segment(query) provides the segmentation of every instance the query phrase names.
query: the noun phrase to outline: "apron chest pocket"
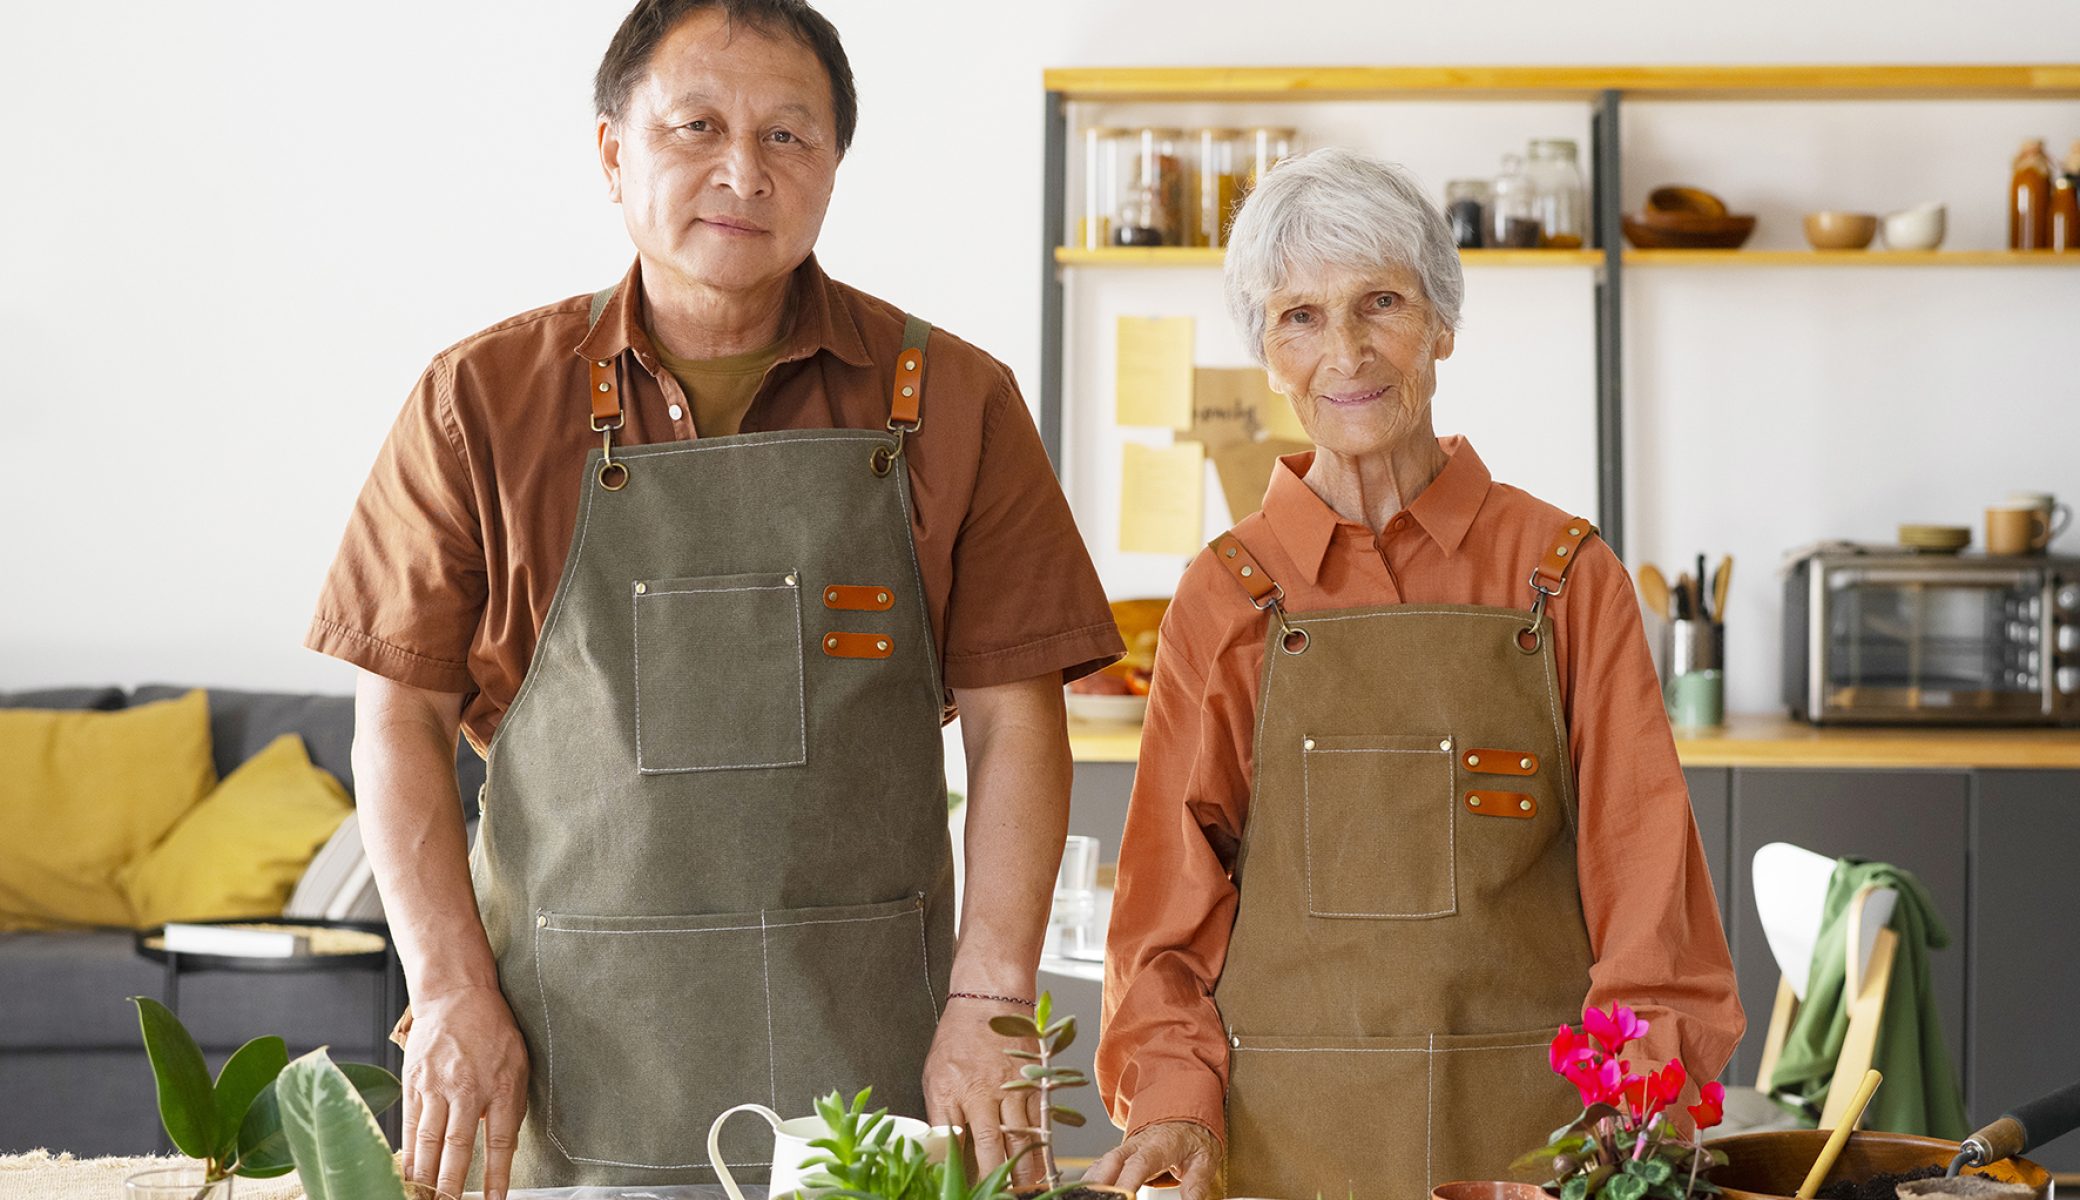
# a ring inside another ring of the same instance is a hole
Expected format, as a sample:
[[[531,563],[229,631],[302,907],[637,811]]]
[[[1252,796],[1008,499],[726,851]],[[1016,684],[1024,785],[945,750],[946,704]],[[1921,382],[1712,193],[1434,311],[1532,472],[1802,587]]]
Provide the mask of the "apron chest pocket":
[[[547,1088],[544,1121],[557,1146],[573,1161],[659,1169],[704,1168],[706,1131],[722,1109],[756,1100],[791,1116],[810,1111],[815,1098],[836,1087],[848,1095],[871,1084],[877,1101],[899,1112],[923,1112],[920,1076],[937,1018],[925,955],[923,900],[916,896],[874,904],[690,916],[609,917],[543,912],[534,933],[541,1017],[535,1065]],[[771,1160],[771,1133],[754,1121],[724,1128],[722,1158],[741,1179],[747,1167],[761,1180]]]
[[[1455,760],[1452,737],[1443,733],[1411,736],[1311,736],[1303,742],[1303,794],[1307,911],[1312,918],[1417,919],[1450,916],[1457,912]]]
[[[634,710],[638,770],[645,774],[797,766],[806,762],[806,730],[799,576],[774,573],[637,581],[633,584]]]

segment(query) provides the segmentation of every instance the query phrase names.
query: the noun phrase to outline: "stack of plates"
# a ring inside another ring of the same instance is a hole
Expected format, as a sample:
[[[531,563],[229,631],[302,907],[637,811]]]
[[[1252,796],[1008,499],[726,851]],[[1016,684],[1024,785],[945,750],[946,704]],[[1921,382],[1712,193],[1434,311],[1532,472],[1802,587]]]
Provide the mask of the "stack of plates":
[[[1903,524],[1898,527],[1898,535],[1901,545],[1916,553],[1939,554],[1956,554],[1971,543],[1971,532],[1968,527],[1952,526]]]

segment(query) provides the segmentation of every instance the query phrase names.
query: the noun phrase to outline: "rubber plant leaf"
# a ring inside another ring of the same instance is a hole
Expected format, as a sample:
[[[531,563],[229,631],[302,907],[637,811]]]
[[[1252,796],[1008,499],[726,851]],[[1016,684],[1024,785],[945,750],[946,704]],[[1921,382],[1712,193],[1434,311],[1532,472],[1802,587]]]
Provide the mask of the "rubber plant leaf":
[[[301,1183],[309,1200],[404,1200],[404,1184],[392,1151],[372,1112],[349,1079],[321,1048],[287,1064],[274,1084],[284,1129]]]
[[[214,1158],[227,1163],[237,1159],[240,1130],[247,1112],[258,1095],[272,1082],[289,1060],[284,1039],[274,1036],[264,1036],[249,1041],[232,1054],[219,1071],[214,1088],[214,1101],[217,1118]]]
[[[216,1148],[217,1119],[214,1091],[204,1057],[190,1034],[170,1010],[149,997],[135,996],[130,999],[137,1006],[143,1041],[154,1074],[160,1118],[172,1143],[182,1154],[198,1159],[211,1159]]]

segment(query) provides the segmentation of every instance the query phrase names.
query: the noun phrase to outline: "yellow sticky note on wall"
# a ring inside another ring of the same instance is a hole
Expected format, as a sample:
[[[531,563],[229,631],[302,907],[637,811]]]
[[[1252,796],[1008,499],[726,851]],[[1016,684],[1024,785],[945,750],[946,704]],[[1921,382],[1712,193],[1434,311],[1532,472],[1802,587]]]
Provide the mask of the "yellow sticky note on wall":
[[[1192,318],[1151,318],[1122,316],[1117,320],[1116,390],[1117,423],[1124,425],[1153,426],[1185,431],[1192,423],[1194,326]]]
[[[1121,501],[1120,549],[1128,553],[1194,554],[1204,544],[1204,479],[1205,447],[1199,442],[1182,442],[1169,447],[1153,447],[1131,442],[1123,446]]]

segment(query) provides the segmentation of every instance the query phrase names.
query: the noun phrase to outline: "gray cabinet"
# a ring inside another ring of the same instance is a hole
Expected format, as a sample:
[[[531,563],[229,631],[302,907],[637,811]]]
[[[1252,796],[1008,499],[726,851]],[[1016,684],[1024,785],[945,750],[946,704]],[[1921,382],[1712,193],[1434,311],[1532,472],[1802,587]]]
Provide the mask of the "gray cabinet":
[[[2075,866],[2080,862],[2080,771],[1983,771],[1976,774],[1978,791],[1971,847],[1970,922],[1967,935],[1971,980],[1965,1086],[1969,1116],[1980,1125],[2021,1104],[2080,1079],[2080,1021],[2072,1016],[2071,1004],[2080,994],[2080,929],[2071,906]],[[2030,1157],[2056,1172],[2080,1171],[2080,1132],[2033,1151]]]
[[[1687,768],[1684,772],[1703,851],[1709,868],[1720,913],[1722,924],[1731,925],[1734,872],[1730,851],[1731,829],[1731,768]]]
[[[1968,772],[1928,771],[1741,769],[1732,771],[1730,873],[1736,881],[1730,937],[1748,1031],[1726,1073],[1736,1083],[1752,1083],[1780,972],[1767,944],[1754,903],[1751,862],[1757,847],[1780,840],[1829,856],[1852,856],[1889,862],[1914,872],[1927,886],[1952,937],[1951,948],[1930,954],[1930,972],[1939,1018],[1954,1062],[1962,1062],[1966,1013],[1965,968],[1967,821],[1971,782]]]

